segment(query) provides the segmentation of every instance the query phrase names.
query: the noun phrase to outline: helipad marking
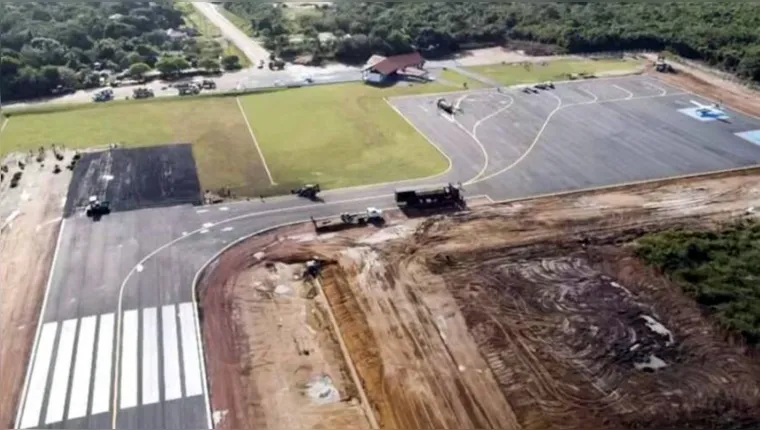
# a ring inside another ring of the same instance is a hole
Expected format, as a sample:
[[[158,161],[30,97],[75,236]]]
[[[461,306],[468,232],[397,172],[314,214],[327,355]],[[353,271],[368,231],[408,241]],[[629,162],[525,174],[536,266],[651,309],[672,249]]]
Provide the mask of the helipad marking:
[[[727,114],[721,110],[713,108],[710,108],[710,113],[706,115],[701,114],[697,111],[702,108],[696,107],[689,107],[691,108],[678,109],[679,112],[702,122],[709,122],[717,120],[726,120],[730,118]]]
[[[756,145],[760,146],[760,130],[752,130],[743,132],[735,133],[735,135]]]

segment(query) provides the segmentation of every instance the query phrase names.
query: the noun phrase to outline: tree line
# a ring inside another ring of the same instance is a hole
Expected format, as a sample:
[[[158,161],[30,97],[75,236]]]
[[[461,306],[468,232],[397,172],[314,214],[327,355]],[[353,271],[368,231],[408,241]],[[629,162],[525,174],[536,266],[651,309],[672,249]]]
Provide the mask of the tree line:
[[[429,2],[393,3],[343,1],[328,7],[317,7],[310,13],[302,13],[286,6],[275,7],[257,2],[231,2],[224,5],[232,11],[249,19],[255,32],[266,41],[267,47],[286,57],[306,54],[349,62],[362,62],[374,53],[389,55],[418,50],[433,56],[453,52],[474,44],[503,44],[515,41],[526,41],[551,46],[562,53],[581,53],[620,50],[636,50],[669,51],[687,58],[703,61],[745,78],[760,82],[760,9],[753,3],[736,2],[660,3],[626,3],[604,2],[576,3],[536,3]],[[330,33],[334,38],[317,37],[321,33]]]
[[[690,230],[673,230],[645,236],[638,241],[636,249],[637,255],[678,282],[684,291],[710,312],[720,325],[743,336],[750,345],[757,346],[760,342],[760,250],[760,221],[742,221],[724,226],[714,231]]]
[[[170,2],[2,2],[0,7],[0,90],[3,100],[25,99],[46,96],[60,92],[102,86],[109,76],[129,70],[137,78],[155,68],[162,73],[172,74],[189,67],[218,67],[222,49],[216,41],[195,37],[172,37],[167,30],[176,29],[197,36],[192,30],[184,27],[183,14]]]

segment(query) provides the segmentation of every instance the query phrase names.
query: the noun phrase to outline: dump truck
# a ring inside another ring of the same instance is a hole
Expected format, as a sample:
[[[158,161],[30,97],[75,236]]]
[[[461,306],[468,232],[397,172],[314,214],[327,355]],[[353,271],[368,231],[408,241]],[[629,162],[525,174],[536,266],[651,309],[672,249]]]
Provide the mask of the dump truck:
[[[461,188],[449,183],[443,186],[415,189],[397,189],[395,192],[395,199],[398,207],[402,209],[422,209],[452,207],[460,207],[464,205],[464,200]]]
[[[291,190],[291,194],[294,194],[300,197],[311,199],[315,199],[317,195],[321,190],[319,184],[308,184],[296,189]]]
[[[138,99],[151,98],[155,96],[154,91],[151,89],[143,87],[140,87],[133,90],[133,97],[134,99]]]
[[[110,213],[110,203],[106,201],[102,201],[96,196],[90,196],[85,212],[87,217],[89,217],[97,219],[104,215]]]

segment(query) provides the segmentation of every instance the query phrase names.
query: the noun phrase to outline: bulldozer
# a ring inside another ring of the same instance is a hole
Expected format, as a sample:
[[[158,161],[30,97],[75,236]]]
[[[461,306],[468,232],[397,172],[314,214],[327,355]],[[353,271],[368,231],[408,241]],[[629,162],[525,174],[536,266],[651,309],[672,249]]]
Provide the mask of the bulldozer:
[[[151,98],[155,96],[154,91],[151,89],[143,87],[140,87],[133,90],[133,97],[134,99],[138,99]]]
[[[315,199],[317,195],[321,190],[319,184],[308,184],[296,189],[291,190],[291,194],[294,194],[300,197],[307,198],[313,200]]]
[[[655,63],[655,69],[657,72],[664,73],[673,73],[674,71],[673,67],[670,64],[666,63],[664,57],[660,56]]]

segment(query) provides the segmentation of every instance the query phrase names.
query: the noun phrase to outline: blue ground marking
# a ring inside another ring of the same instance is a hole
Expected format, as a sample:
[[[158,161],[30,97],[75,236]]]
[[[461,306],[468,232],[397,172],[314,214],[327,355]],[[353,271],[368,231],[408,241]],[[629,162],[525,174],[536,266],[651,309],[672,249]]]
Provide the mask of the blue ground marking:
[[[715,109],[711,109],[711,113],[704,115],[697,112],[697,110],[701,108],[695,107],[690,108],[686,108],[677,110],[682,113],[700,121],[705,122],[719,120],[726,120],[730,118],[725,112]]]
[[[753,131],[748,131],[736,133],[734,134],[737,136],[752,143],[760,146],[760,130],[751,130]]]

